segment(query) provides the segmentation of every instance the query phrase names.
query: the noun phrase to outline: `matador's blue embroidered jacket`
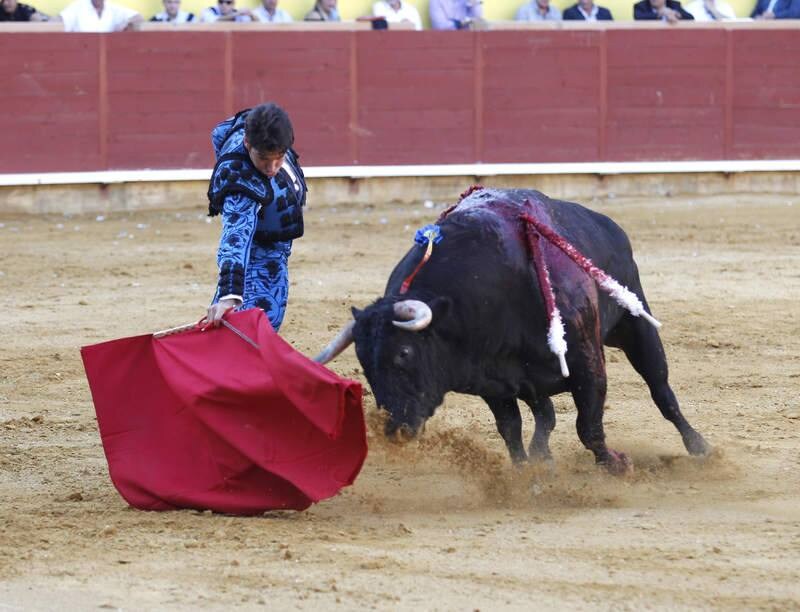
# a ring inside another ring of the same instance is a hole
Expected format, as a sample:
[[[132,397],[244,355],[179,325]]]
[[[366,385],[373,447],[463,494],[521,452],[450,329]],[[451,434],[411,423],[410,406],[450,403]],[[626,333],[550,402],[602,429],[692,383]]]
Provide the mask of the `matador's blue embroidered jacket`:
[[[296,152],[290,149],[287,153],[284,164],[276,176],[270,179],[254,167],[244,146],[244,125],[247,114],[247,109],[219,124],[212,132],[212,142],[217,160],[209,185],[209,215],[222,215],[222,232],[217,256],[219,279],[213,303],[225,298],[241,298],[241,309],[258,307],[264,310],[276,332],[282,323],[288,298],[288,258],[291,253],[292,240],[303,235],[302,207],[305,203],[307,188]]]

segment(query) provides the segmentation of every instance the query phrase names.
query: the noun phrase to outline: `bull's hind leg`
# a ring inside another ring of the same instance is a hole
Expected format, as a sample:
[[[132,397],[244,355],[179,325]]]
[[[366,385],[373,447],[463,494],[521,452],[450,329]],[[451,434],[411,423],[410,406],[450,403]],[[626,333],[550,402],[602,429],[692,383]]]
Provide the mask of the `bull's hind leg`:
[[[665,418],[674,424],[680,433],[687,451],[694,456],[708,454],[711,448],[701,435],[690,425],[681,412],[678,402],[668,382],[668,367],[664,350],[657,330],[641,318],[628,315],[623,318],[613,332],[610,344],[621,348],[636,371],[642,376],[649,388],[652,398]]]
[[[582,371],[570,364],[572,395],[577,408],[576,426],[578,435],[584,446],[594,454],[596,463],[604,465],[612,474],[621,475],[629,472],[632,468],[632,462],[625,454],[608,448],[606,444],[603,423],[603,410],[606,394],[606,376],[604,370],[600,373],[591,372],[587,369]]]
[[[591,326],[585,325],[581,334],[573,340],[569,340],[570,349],[567,355],[570,376],[569,380],[570,390],[577,409],[576,427],[579,438],[586,448],[594,453],[596,463],[604,465],[613,474],[622,475],[632,471],[632,463],[625,454],[608,448],[606,444],[603,423],[603,413],[607,388],[607,381],[603,351],[599,338],[599,329],[595,326],[593,332],[588,332]]]
[[[527,460],[522,439],[522,421],[516,398],[495,398],[483,397],[484,401],[488,404],[495,418],[497,429],[505,443],[513,463],[518,464]]]

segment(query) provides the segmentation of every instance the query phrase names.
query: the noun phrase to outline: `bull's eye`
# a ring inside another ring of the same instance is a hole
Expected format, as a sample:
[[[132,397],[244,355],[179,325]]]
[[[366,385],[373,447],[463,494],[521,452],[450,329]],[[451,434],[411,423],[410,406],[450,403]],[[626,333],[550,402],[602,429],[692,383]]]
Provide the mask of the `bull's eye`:
[[[393,360],[393,361],[396,366],[403,367],[407,366],[411,362],[413,358],[414,352],[412,347],[408,345],[401,345],[398,350]]]

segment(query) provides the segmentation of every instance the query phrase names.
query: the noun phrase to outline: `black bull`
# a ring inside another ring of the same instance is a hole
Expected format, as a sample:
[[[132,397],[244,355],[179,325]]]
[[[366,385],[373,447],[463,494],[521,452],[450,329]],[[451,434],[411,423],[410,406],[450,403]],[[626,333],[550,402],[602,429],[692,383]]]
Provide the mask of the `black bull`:
[[[401,285],[418,267],[426,248],[415,244],[393,270],[383,296],[363,310],[352,309],[354,318],[316,359],[324,363],[331,360],[352,341],[378,405],[388,411],[387,435],[400,429],[413,436],[433,414],[449,390],[483,397],[494,415],[498,429],[514,462],[526,460],[518,398],[531,408],[536,426],[528,451],[533,458],[550,459],[549,436],[556,422],[551,396],[570,391],[577,409],[577,432],[582,444],[615,474],[630,468],[629,458],[606,447],[602,418],[607,384],[603,344],[621,349],[648,385],[652,397],[664,417],[676,426],[690,454],[706,454],[711,448],[686,420],[668,383],[668,367],[658,331],[642,317],[631,314],[599,288],[586,272],[554,246],[539,239],[566,334],[568,377],[563,375],[547,341],[548,315],[521,218],[525,212],[555,231],[595,264],[635,294],[649,312],[627,235],[611,219],[577,204],[553,200],[536,191],[480,189],[467,196],[439,224],[443,238],[433,249],[430,259],[418,271],[405,294],[401,294]]]

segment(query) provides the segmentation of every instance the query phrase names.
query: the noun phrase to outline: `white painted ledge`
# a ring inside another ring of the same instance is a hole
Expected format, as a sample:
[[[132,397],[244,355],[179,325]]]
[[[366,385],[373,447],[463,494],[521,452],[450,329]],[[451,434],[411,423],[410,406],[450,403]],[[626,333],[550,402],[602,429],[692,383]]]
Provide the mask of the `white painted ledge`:
[[[415,165],[393,166],[320,166],[303,168],[307,178],[344,178],[351,179],[456,176],[484,177],[510,175],[608,175],[631,174],[696,173],[789,172],[800,171],[800,159],[783,160],[740,160],[657,162],[540,163]],[[207,181],[210,177],[211,169],[177,169],[173,170],[134,170],[91,172],[0,174],[0,186],[68,185],[73,184],[111,184],[135,182]]]

